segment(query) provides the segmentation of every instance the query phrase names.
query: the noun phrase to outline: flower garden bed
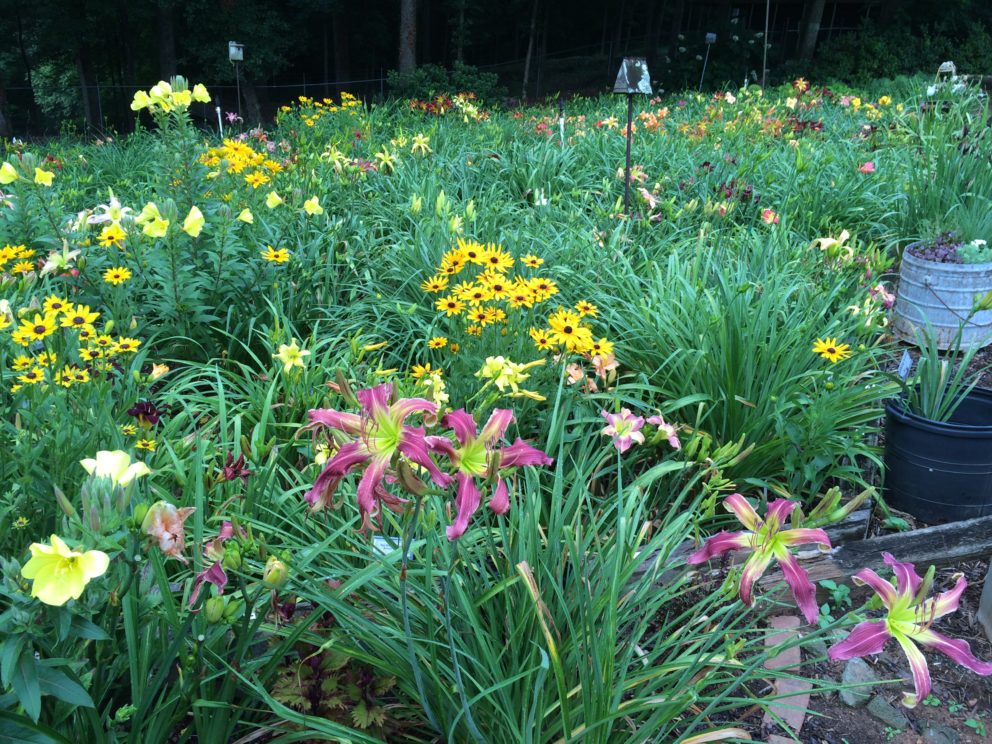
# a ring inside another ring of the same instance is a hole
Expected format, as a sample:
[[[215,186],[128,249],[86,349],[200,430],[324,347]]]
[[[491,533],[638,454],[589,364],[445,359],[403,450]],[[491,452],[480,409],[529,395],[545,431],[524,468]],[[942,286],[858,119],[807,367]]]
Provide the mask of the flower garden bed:
[[[633,134],[632,207],[625,213],[623,102],[610,98],[567,102],[563,136],[552,107],[501,112],[468,94],[371,106],[353,98],[296,101],[265,126],[218,137],[193,128],[188,109],[210,92],[177,79],[136,95],[133,107],[147,129],[123,140],[4,145],[0,186],[0,735],[40,741],[435,741],[734,741],[769,737],[782,710],[769,680],[812,679],[810,711],[833,712],[826,678],[864,655],[893,690],[920,697],[900,734],[877,722],[870,736],[908,741],[932,715],[917,653],[911,679],[897,639],[950,652],[930,661],[937,697],[946,696],[962,663],[970,668],[967,699],[953,699],[978,731],[987,718],[989,648],[962,619],[973,613],[989,521],[895,533],[901,521],[878,501],[882,405],[900,390],[888,372],[902,350],[888,332],[894,265],[903,245],[950,218],[969,241],[992,233],[990,143],[972,134],[982,105],[966,95],[923,113],[918,86],[870,92],[793,85],[641,100]],[[806,717],[799,735],[836,742],[870,726]],[[767,643],[771,617],[797,618],[783,645]],[[855,574],[895,608],[843,583]],[[930,633],[971,640],[969,652]],[[868,514],[860,497],[878,505],[867,540]]]

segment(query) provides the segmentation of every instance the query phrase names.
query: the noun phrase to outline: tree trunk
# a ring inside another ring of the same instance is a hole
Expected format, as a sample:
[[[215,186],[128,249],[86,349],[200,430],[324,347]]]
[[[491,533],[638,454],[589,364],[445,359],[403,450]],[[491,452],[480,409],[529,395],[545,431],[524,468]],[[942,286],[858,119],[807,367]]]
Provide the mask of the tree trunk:
[[[460,0],[458,8],[458,16],[455,35],[455,60],[460,63],[464,63],[464,46],[466,29],[465,28],[465,4],[466,0]]]
[[[158,20],[157,24],[158,38],[159,72],[161,79],[167,81],[177,73],[174,9],[170,0],[164,0],[158,4]]]
[[[242,70],[242,75],[240,87],[245,100],[246,108],[245,123],[253,126],[262,124],[262,115],[260,103],[255,86]]]
[[[807,0],[805,4],[803,21],[802,25],[803,29],[799,49],[799,59],[810,60],[814,55],[825,6],[825,0]]]
[[[336,81],[347,81],[351,78],[349,35],[346,17],[343,13],[338,12],[333,15],[333,48],[335,77]]]
[[[90,51],[87,46],[83,45],[76,50],[76,63],[81,92],[84,116],[87,126],[98,131],[102,129],[102,113],[99,92],[96,85],[96,77],[93,67]]]
[[[685,8],[685,0],[675,0],[672,12],[672,23],[669,31],[668,48],[668,54],[672,59],[676,56],[679,43],[678,37],[681,32]]]
[[[526,99],[527,88],[529,81],[531,65],[535,43],[539,0],[533,0],[532,11],[531,15],[529,33],[527,51],[525,57],[521,97],[522,104]]]
[[[6,89],[3,83],[2,79],[0,79],[0,137],[10,138],[12,134],[10,127],[5,114],[6,104]]]
[[[399,42],[398,69],[400,73],[412,71],[416,66],[417,18],[417,0],[400,0],[400,19]]]
[[[30,92],[29,118],[26,130],[30,132],[32,123],[40,125],[42,118],[33,87],[33,82],[32,67],[27,52],[23,31],[23,24],[20,5],[18,2],[15,13],[17,25],[18,44],[22,63],[25,70],[26,79]]]

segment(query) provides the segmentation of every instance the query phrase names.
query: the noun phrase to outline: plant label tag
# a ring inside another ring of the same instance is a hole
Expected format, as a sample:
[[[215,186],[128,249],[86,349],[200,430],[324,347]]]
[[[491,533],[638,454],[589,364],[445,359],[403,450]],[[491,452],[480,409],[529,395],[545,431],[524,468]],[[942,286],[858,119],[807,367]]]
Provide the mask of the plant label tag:
[[[393,538],[381,535],[374,535],[372,541],[372,546],[375,551],[381,555],[388,555],[394,552],[401,550],[401,542],[399,538]],[[406,558],[410,559],[412,557],[409,553]]]
[[[904,380],[908,378],[913,366],[913,360],[910,354],[905,349],[899,365],[897,373],[900,378]]]

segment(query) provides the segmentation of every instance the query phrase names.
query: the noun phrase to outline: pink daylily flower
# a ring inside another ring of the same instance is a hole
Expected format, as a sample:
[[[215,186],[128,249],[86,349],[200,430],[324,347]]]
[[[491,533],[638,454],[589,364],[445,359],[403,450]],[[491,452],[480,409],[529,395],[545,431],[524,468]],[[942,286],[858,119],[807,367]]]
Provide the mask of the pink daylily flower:
[[[612,437],[612,443],[621,454],[625,453],[634,443],[643,444],[644,436],[640,430],[644,425],[645,421],[643,417],[633,415],[629,409],[623,407],[619,414],[609,413],[603,409],[600,414],[607,420],[608,425],[601,430],[601,434]]]
[[[859,167],[859,173],[866,174],[875,173],[876,167],[873,161],[867,161]]]
[[[427,470],[435,484],[441,487],[449,486],[453,478],[439,470],[430,456],[423,428],[404,424],[405,420],[414,413],[436,414],[436,404],[423,398],[405,398],[389,404],[393,386],[387,383],[355,393],[362,407],[362,414],[347,413],[331,409],[315,409],[308,412],[311,423],[305,428],[313,429],[322,427],[343,432],[354,439],[341,445],[333,457],[328,460],[313,486],[305,497],[314,512],[330,504],[338,485],[345,476],[357,468],[365,466],[357,490],[358,504],[363,520],[363,529],[371,527],[371,518],[378,514],[378,503],[396,501],[385,492],[382,483],[394,458],[404,457]]]
[[[820,528],[781,529],[797,504],[787,499],[777,499],[769,504],[766,516],[763,520],[741,494],[732,494],[724,499],[723,504],[748,530],[733,533],[722,531],[707,540],[702,548],[687,558],[688,564],[699,564],[731,550],[748,550],[752,553],[743,566],[739,589],[741,601],[750,606],[753,602],[752,590],[755,583],[763,574],[772,560],[776,560],[799,608],[810,625],[817,621],[819,612],[815,595],[815,587],[789,548],[796,545],[815,543],[828,551],[831,547],[829,536]]]
[[[761,220],[767,224],[779,224],[780,220],[780,216],[773,210],[769,208],[764,208],[761,213]]]
[[[499,441],[514,418],[511,409],[495,409],[480,434],[474,418],[462,408],[445,415],[442,419],[443,426],[452,428],[460,446],[456,447],[445,437],[428,437],[428,444],[432,450],[447,454],[457,469],[455,477],[457,488],[455,503],[457,511],[455,521],[445,529],[448,540],[454,540],[464,534],[471,518],[480,506],[482,495],[475,481],[478,477],[495,484],[489,507],[494,513],[501,515],[509,511],[509,489],[503,477],[507,469],[530,465],[551,465],[553,460],[544,453],[532,447],[519,438],[511,445],[497,449]]]
[[[156,542],[164,555],[178,559],[185,564],[189,562],[183,554],[185,547],[185,532],[184,523],[189,516],[195,512],[195,508],[191,507],[178,508],[166,501],[158,501],[150,507],[143,520],[141,527],[142,531]]]
[[[930,694],[931,682],[926,659],[915,643],[940,651],[957,663],[983,676],[992,675],[992,662],[984,662],[974,657],[966,641],[948,638],[930,629],[934,621],[955,611],[968,582],[959,573],[953,588],[934,597],[924,598],[927,589],[920,591],[923,580],[916,572],[913,563],[897,561],[890,553],[883,553],[885,564],[893,568],[896,580],[895,586],[870,569],[864,568],[853,576],[855,583],[870,586],[880,598],[886,609],[886,618],[877,621],[867,620],[858,624],[847,637],[827,650],[831,660],[845,660],[866,655],[880,653],[888,640],[895,638],[905,652],[911,668],[915,689],[914,693],[904,692],[902,701],[905,706],[913,707]]]
[[[648,417],[647,423],[657,426],[660,432],[664,434],[670,446],[677,450],[681,449],[681,443],[677,435],[677,430],[675,426],[666,422],[661,414]]]

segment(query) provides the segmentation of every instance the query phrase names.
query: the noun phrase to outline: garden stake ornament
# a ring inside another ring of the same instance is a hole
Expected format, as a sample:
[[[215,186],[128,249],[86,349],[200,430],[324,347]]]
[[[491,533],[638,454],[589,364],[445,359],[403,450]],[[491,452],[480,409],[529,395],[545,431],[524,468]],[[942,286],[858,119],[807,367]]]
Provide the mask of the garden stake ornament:
[[[624,215],[629,214],[631,155],[632,126],[633,112],[633,96],[637,94],[652,95],[650,76],[645,58],[635,57],[626,57],[623,61],[617,76],[613,91],[615,93],[624,93],[627,97],[626,153],[625,176]]]

